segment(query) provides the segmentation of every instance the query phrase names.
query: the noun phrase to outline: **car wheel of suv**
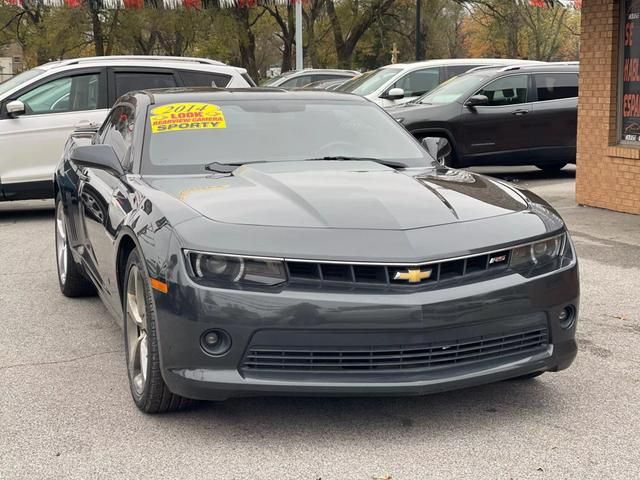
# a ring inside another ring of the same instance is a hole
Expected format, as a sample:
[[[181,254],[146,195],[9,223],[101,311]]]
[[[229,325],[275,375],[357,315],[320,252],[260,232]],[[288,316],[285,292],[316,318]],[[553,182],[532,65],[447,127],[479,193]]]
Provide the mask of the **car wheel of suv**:
[[[55,210],[56,214],[55,221],[55,242],[57,270],[60,289],[63,294],[68,297],[77,297],[95,295],[96,291],[94,286],[90,280],[85,277],[73,258],[69,244],[68,238],[66,216],[60,195],[56,196]]]
[[[125,349],[128,375],[131,393],[136,406],[145,413],[161,413],[178,410],[188,405],[191,401],[171,392],[166,385],[161,375],[158,345],[156,316],[149,279],[144,265],[140,258],[137,249],[133,249],[129,256],[125,272],[125,279],[123,287],[123,302]]]
[[[563,168],[568,164],[565,163],[561,163],[556,164],[546,164],[536,165],[537,168],[543,171],[551,173],[560,171]]]

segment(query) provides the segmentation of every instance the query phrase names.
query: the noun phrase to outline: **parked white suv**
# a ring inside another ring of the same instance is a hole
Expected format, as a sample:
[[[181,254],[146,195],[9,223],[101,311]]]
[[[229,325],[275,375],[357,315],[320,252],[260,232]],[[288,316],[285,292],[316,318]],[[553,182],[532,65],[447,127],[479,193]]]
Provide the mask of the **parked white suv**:
[[[391,64],[372,71],[367,72],[348,81],[338,87],[334,91],[352,93],[365,97],[383,107],[388,107],[405,103],[415,99],[447,80],[476,67],[490,65],[514,65],[522,63],[541,63],[531,61],[503,59],[474,58],[476,59],[452,59],[432,60],[403,64]]]
[[[148,56],[113,56],[72,59],[49,63],[23,73],[0,85],[0,200],[48,198],[53,194],[52,182],[54,168],[58,161],[68,135],[78,126],[102,123],[111,105],[126,92],[143,89],[190,86],[243,87],[256,86],[245,69],[229,66],[217,61],[199,58]]]

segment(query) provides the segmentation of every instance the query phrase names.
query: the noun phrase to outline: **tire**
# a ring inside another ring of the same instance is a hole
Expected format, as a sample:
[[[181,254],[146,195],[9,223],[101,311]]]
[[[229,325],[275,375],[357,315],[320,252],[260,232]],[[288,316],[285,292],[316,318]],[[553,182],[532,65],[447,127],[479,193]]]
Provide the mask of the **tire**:
[[[157,318],[148,275],[144,264],[137,249],[133,249],[129,255],[124,275],[123,290],[124,338],[127,370],[131,394],[135,404],[142,412],[150,414],[163,413],[180,410],[189,405],[191,401],[171,392],[166,385],[161,375],[157,334]]]
[[[537,168],[545,172],[554,173],[554,172],[558,172],[568,164],[565,163],[559,163],[555,164],[544,164],[536,165]]]
[[[73,258],[68,241],[66,216],[59,193],[56,198],[55,207],[56,216],[55,219],[55,245],[57,273],[60,289],[63,295],[71,298],[96,295],[96,291],[95,287],[91,281],[85,277],[80,268]]]

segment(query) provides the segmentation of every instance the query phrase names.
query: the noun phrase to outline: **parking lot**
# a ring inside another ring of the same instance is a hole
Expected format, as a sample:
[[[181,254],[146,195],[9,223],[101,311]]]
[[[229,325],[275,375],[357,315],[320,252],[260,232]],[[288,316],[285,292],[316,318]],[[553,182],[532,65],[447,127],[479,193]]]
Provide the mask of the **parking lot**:
[[[575,170],[572,166],[554,175],[532,168],[478,169],[534,190],[558,209],[569,226],[579,253],[582,287],[578,358],[570,369],[528,381],[513,381],[418,398],[252,398],[200,404],[180,414],[145,416],[131,403],[125,365],[122,333],[98,298],[71,300],[59,294],[55,268],[52,201],[0,203],[0,445],[0,479],[111,478],[329,479],[540,478],[637,478],[640,455],[640,361],[637,354],[640,337],[640,217],[577,206],[574,199]]]

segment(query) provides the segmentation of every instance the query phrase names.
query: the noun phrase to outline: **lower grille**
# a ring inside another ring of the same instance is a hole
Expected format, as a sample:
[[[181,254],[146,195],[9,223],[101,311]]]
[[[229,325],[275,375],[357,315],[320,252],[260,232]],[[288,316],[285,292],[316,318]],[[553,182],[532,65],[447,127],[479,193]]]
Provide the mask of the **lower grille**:
[[[251,346],[242,362],[241,369],[248,371],[333,372],[350,373],[368,371],[385,373],[401,371],[427,371],[491,360],[496,360],[521,355],[537,353],[546,349],[548,345],[548,332],[546,326],[533,329],[512,333],[430,343],[392,346],[322,347],[287,347]]]

